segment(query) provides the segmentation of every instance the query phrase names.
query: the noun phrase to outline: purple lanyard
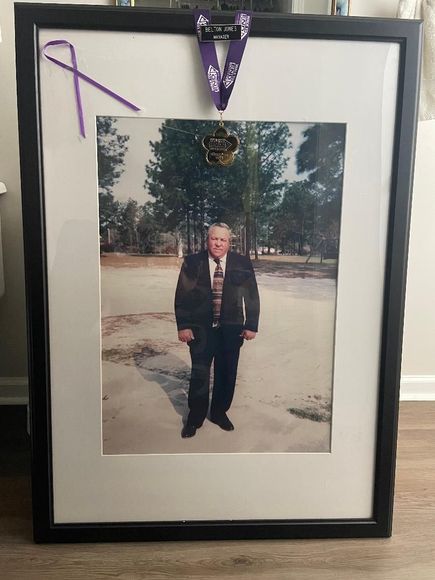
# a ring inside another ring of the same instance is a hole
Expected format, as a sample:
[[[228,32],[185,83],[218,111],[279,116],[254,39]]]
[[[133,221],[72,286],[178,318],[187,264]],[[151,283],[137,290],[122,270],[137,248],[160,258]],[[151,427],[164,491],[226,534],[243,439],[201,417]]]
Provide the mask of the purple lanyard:
[[[73,73],[77,111],[79,119],[80,132],[83,137],[86,137],[85,131],[83,109],[80,92],[79,77],[93,86],[122,103],[124,105],[135,111],[139,111],[141,109],[124,98],[98,82],[78,70],[77,58],[74,46],[66,40],[54,40],[46,43],[42,49],[42,52],[46,58],[61,67]],[[60,45],[64,45],[68,46],[70,50],[72,66],[70,66],[55,58],[47,54],[46,49],[50,46],[58,46]]]
[[[240,24],[242,28],[241,40],[234,40],[230,42],[224,69],[223,76],[221,74],[214,42],[201,42],[200,37],[200,27],[211,23],[210,11],[205,9],[196,9],[194,12],[195,26],[197,33],[198,41],[204,69],[214,104],[219,112],[223,112],[227,107],[234,86],[248,38],[252,19],[251,12],[245,11],[236,11],[235,24]]]

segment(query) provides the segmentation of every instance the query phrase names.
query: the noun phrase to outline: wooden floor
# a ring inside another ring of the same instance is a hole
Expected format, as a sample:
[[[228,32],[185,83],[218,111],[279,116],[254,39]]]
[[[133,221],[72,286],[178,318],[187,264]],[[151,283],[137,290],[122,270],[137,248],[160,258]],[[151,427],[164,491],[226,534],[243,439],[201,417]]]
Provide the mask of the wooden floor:
[[[401,403],[394,528],[392,539],[299,541],[192,542],[116,544],[36,545],[32,544],[28,469],[20,467],[19,462],[9,461],[8,470],[0,467],[0,576],[1,580],[66,579],[90,580],[104,578],[123,580],[182,580],[190,578],[196,580],[229,579],[305,580],[309,579],[332,580],[435,580],[435,403],[419,402]],[[19,444],[18,455],[25,459],[26,450]]]

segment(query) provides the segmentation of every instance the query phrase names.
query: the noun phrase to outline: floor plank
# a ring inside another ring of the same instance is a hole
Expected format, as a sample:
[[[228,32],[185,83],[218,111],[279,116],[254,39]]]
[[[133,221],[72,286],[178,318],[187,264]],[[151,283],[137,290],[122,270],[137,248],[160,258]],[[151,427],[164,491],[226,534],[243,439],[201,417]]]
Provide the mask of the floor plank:
[[[12,476],[0,471],[0,577],[5,580],[63,580],[112,578],[122,580],[213,580],[256,579],[279,580],[410,580],[434,580],[435,573],[435,403],[423,402],[406,402],[401,404],[395,505],[394,534],[391,539],[352,540],[197,542],[57,545],[33,545],[31,537],[31,510],[29,478],[25,468],[18,468],[15,462],[9,462],[14,472]],[[21,446],[22,457],[26,457]]]

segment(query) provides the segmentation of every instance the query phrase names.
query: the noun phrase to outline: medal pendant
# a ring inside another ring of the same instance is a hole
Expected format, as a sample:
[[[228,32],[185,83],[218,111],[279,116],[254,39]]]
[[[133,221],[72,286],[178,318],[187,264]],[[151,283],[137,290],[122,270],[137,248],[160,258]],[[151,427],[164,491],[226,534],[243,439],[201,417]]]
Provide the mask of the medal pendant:
[[[216,130],[212,135],[208,135],[203,138],[202,143],[203,146],[206,151],[206,160],[208,164],[213,166],[217,165],[224,166],[230,166],[234,161],[235,154],[239,147],[240,142],[238,137],[233,134],[229,134],[221,122]]]

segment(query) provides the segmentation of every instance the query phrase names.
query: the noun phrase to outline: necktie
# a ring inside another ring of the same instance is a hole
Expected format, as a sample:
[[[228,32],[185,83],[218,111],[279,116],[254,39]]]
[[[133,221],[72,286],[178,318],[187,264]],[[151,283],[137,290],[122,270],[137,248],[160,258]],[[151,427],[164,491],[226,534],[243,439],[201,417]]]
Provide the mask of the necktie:
[[[222,268],[220,264],[220,259],[215,257],[216,266],[213,279],[212,299],[213,303],[213,324],[218,324],[220,317],[222,300],[223,286],[224,277]]]

